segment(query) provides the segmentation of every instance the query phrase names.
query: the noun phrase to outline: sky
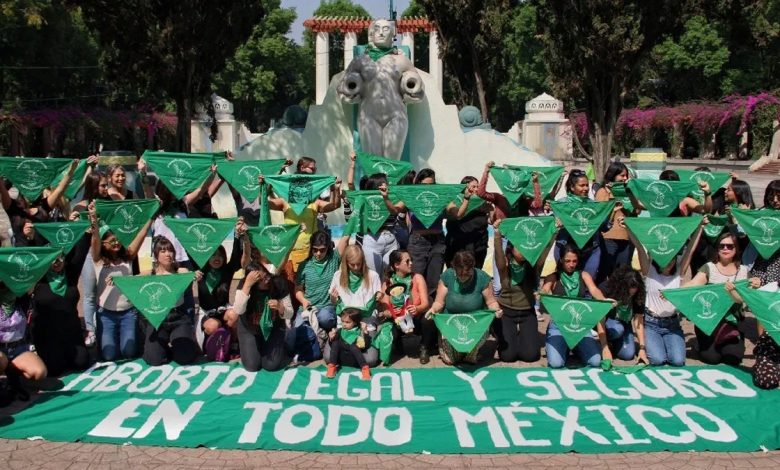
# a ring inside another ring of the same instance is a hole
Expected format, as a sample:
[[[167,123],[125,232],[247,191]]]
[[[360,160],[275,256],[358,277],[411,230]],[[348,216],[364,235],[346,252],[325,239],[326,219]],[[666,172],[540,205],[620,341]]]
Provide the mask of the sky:
[[[282,0],[281,5],[285,8],[292,7],[296,9],[297,17],[291,28],[291,32],[287,35],[297,42],[302,44],[303,32],[303,21],[313,16],[314,11],[320,4],[320,0]],[[353,4],[358,4],[364,7],[374,18],[387,17],[389,10],[388,8],[389,0],[352,0]],[[394,0],[394,5],[399,17],[408,6],[411,0]]]

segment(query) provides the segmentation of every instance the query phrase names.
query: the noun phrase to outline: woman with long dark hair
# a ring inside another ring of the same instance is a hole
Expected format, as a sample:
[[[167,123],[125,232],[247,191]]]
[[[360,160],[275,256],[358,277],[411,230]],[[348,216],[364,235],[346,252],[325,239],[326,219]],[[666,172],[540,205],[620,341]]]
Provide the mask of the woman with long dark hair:
[[[630,212],[623,207],[610,213],[608,230],[602,232],[600,249],[601,255],[596,281],[601,284],[618,267],[630,264],[634,250],[629,238],[628,231],[625,224],[625,218],[637,214],[636,210]],[[604,202],[616,199],[612,190],[614,184],[621,184],[627,182],[630,176],[628,169],[625,164],[618,162],[611,162],[605,173],[604,180],[605,184],[596,191],[594,199],[599,202]]]
[[[452,217],[447,217],[447,233],[445,237],[445,263],[449,266],[455,253],[462,250],[468,250],[474,252],[476,260],[476,266],[481,270],[487,255],[489,238],[488,226],[491,209],[490,203],[485,203],[460,218]],[[478,180],[472,176],[465,176],[460,183],[466,185],[462,203],[468,207],[470,198],[475,197],[478,190]]]
[[[383,301],[396,320],[408,314],[413,318],[414,330],[420,333],[421,338],[419,356],[420,363],[425,364],[429,363],[430,352],[434,350],[436,339],[436,328],[433,320],[425,318],[424,314],[428,309],[430,302],[424,276],[412,272],[412,260],[407,250],[396,250],[390,254],[388,266],[383,287]],[[396,332],[402,329],[396,324]]]
[[[617,306],[608,313],[605,323],[607,338],[611,349],[618,358],[625,360],[633,360],[636,354],[636,342],[635,338],[641,328],[641,318],[644,313],[645,285],[641,273],[633,269],[629,263],[617,267],[612,273],[599,287],[605,297],[613,299],[617,302]],[[639,352],[639,359],[645,363],[648,363],[644,347]]]

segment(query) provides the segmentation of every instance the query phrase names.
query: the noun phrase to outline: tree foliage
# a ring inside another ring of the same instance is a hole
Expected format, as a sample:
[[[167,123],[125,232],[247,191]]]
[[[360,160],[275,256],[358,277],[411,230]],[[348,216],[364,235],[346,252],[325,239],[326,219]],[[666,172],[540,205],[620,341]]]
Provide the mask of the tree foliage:
[[[366,18],[371,18],[371,15],[362,6],[354,4],[351,0],[322,0],[319,6],[314,12],[314,16],[335,17]],[[329,33],[329,78],[345,69],[343,50],[344,50],[344,36],[343,32],[337,31]],[[310,73],[312,77],[314,76],[315,52],[315,41],[314,34],[307,29],[304,34],[304,53],[310,63]],[[367,44],[367,32],[364,31],[358,34],[358,44]]]
[[[115,83],[137,86],[153,97],[167,96],[175,101],[178,120],[177,150],[190,150],[190,122],[196,102],[203,100],[211,93],[211,83],[214,75],[223,69],[228,58],[232,57],[236,49],[250,37],[253,27],[268,14],[264,4],[255,0],[238,0],[230,2],[216,2],[208,0],[181,0],[174,2],[161,2],[150,0],[67,0],[83,9],[86,24],[97,32],[108,79]]]

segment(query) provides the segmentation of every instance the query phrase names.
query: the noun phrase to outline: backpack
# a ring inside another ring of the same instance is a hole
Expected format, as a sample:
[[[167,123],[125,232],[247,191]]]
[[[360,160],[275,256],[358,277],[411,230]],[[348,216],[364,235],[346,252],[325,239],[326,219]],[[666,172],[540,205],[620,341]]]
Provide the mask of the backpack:
[[[220,327],[217,331],[207,337],[205,341],[205,354],[210,361],[223,362],[228,362],[230,358],[229,352],[231,340],[231,333],[227,328]]]

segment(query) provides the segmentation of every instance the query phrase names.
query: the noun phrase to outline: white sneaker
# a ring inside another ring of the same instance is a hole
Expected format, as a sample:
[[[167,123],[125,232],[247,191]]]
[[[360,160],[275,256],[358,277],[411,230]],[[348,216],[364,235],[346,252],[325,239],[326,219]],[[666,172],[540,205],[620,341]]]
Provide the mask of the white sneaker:
[[[84,341],[85,346],[90,347],[96,344],[96,336],[94,332],[90,331],[88,331],[86,337]]]

